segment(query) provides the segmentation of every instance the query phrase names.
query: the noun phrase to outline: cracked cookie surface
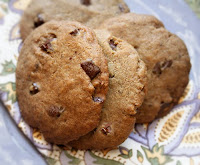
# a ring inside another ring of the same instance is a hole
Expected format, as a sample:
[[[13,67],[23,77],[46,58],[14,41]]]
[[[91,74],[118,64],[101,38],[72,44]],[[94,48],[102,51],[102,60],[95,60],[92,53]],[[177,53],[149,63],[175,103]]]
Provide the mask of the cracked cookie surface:
[[[109,74],[106,59],[93,31],[77,22],[51,21],[37,28],[25,41],[19,56],[16,74],[16,81],[17,93],[19,104],[24,120],[31,126],[37,128],[41,131],[48,142],[59,144],[65,144],[70,141],[77,139],[91,131],[99,124],[102,106],[106,98],[106,94],[108,89],[108,82]]]

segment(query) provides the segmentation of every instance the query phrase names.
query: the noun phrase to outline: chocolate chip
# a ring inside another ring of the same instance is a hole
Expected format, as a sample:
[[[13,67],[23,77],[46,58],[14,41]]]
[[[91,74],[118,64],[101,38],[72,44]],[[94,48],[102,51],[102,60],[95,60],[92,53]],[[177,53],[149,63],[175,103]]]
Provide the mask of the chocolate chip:
[[[168,61],[161,62],[157,62],[153,69],[153,73],[158,75],[162,74],[162,70],[163,71],[167,68],[171,67],[171,66],[173,62],[172,60],[166,60]]]
[[[60,117],[60,116],[64,111],[65,109],[62,107],[55,106],[51,106],[48,110],[49,111],[47,111],[49,116],[54,117]]]
[[[157,62],[152,71],[154,74],[160,75],[162,73],[160,64],[161,63]]]
[[[77,36],[78,32],[79,34],[79,29],[76,29],[71,32],[69,33],[73,36]]]
[[[32,85],[30,87],[30,94],[32,94],[33,95],[38,93],[39,92],[39,88],[37,84],[38,83],[32,83]]]
[[[34,26],[36,28],[42,25],[43,23],[44,25],[44,19],[42,15],[43,14],[38,14],[36,18],[35,17]]]
[[[97,66],[91,61],[86,61],[82,63],[81,66],[82,68],[90,78],[91,80],[95,78],[97,75],[98,74],[100,73],[100,68]]]
[[[34,66],[33,72],[37,72],[38,71],[40,66],[39,63],[36,63]]]
[[[118,6],[121,12],[125,12],[125,10],[124,5],[120,3],[119,5],[118,3]]]
[[[161,111],[170,106],[171,103],[166,103],[162,102],[161,104],[160,111]]]
[[[35,65],[35,70],[38,70],[39,66],[39,64],[37,62]]]
[[[163,62],[161,65],[161,70],[163,70],[167,68],[167,67],[171,67],[172,63],[172,60],[170,60]]]
[[[106,126],[102,128],[101,131],[103,134],[108,135],[111,131],[111,127],[110,126]]]
[[[55,38],[50,38],[52,39],[47,39],[46,42],[41,45],[40,48],[44,51],[48,53],[52,53],[54,50],[52,44],[53,41],[57,39]]]
[[[88,6],[91,5],[91,1],[89,0],[81,0],[81,4]]]
[[[117,45],[113,39],[112,38],[109,42],[109,44],[112,50],[116,51]]]
[[[159,111],[158,116],[163,115],[161,114],[165,114],[164,113],[167,107],[168,109],[169,105],[170,107],[172,103],[170,101],[169,103],[161,102],[160,110]]]
[[[93,100],[94,102],[103,103],[104,101],[102,98],[98,97],[93,97]]]
[[[116,76],[113,74],[109,73],[109,78],[114,78]]]

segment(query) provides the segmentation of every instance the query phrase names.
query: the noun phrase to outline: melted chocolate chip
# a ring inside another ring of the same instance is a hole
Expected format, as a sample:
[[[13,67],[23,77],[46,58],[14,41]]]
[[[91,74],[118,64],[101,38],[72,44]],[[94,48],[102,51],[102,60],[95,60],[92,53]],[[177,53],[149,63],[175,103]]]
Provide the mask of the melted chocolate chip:
[[[171,102],[167,103],[163,102],[161,102],[161,104],[158,116],[162,114],[164,114],[164,113],[167,107],[168,108],[170,105],[171,107]]]
[[[52,45],[52,41],[56,40],[56,38],[50,38],[52,39],[47,39],[46,42],[41,45],[40,48],[44,51],[48,53],[52,53],[54,50]]]
[[[79,29],[76,29],[71,32],[69,33],[73,36],[77,36],[78,32],[79,34]]]
[[[33,95],[38,93],[39,92],[39,88],[37,84],[38,83],[32,83],[32,85],[30,87],[30,94],[32,94]]]
[[[109,78],[114,78],[116,76],[113,74],[109,73]]]
[[[125,10],[124,5],[120,3],[119,5],[118,3],[118,6],[121,12],[125,12]]]
[[[98,97],[93,97],[93,101],[99,103],[103,103],[104,101],[102,98]]]
[[[82,2],[80,3],[87,6],[91,5],[91,1],[89,0],[79,0]]]
[[[36,28],[42,25],[43,23],[44,25],[44,19],[42,15],[43,14],[38,14],[36,18],[35,17],[34,26]]]
[[[167,67],[171,67],[172,63],[172,60],[170,60],[163,62],[161,65],[161,70],[163,70],[167,68]]]
[[[162,74],[162,70],[163,71],[167,68],[171,67],[171,66],[173,62],[172,60],[166,60],[168,61],[161,62],[157,62],[153,69],[153,73],[158,75]]]
[[[158,61],[154,67],[152,72],[155,74],[160,75],[162,73],[160,63]]]
[[[47,111],[49,116],[54,117],[60,117],[60,116],[64,111],[65,109],[62,107],[55,106],[51,106],[48,110],[49,111]]]
[[[112,38],[109,42],[109,44],[112,50],[116,51],[117,45],[113,39]]]
[[[160,111],[161,111],[170,106],[171,103],[163,103],[165,102],[161,103]]]
[[[102,128],[101,131],[103,134],[108,135],[111,131],[111,127],[110,126],[106,126]]]
[[[86,61],[82,63],[81,66],[82,68],[90,78],[91,80],[95,78],[97,75],[98,74],[100,73],[100,68],[97,66],[91,61]]]

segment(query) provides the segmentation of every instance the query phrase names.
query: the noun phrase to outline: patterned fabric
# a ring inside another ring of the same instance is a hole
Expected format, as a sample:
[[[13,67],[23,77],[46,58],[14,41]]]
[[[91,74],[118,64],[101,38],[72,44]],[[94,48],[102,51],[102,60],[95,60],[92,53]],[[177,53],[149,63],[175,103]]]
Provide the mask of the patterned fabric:
[[[197,15],[200,19],[200,0],[185,0],[196,14],[197,14]]]
[[[114,150],[90,151],[83,151],[71,149],[50,144],[45,141],[43,135],[36,129],[31,128],[26,124],[21,116],[16,97],[15,72],[17,60],[22,43],[19,32],[19,23],[20,17],[23,11],[31,0],[0,0],[0,80],[0,98],[15,121],[18,126],[30,140],[46,159],[49,165],[63,165],[67,164],[78,165],[89,165],[93,164],[108,165],[125,165],[134,164],[154,165],[171,163],[176,165],[187,164],[200,164],[200,90],[199,75],[195,75],[196,71],[193,69],[191,74],[191,78],[183,97],[180,100],[178,105],[166,116],[161,119],[156,120],[152,123],[148,125],[137,125],[126,141]],[[188,34],[177,33],[180,36],[187,41],[188,38]],[[192,55],[193,62],[197,56]]]

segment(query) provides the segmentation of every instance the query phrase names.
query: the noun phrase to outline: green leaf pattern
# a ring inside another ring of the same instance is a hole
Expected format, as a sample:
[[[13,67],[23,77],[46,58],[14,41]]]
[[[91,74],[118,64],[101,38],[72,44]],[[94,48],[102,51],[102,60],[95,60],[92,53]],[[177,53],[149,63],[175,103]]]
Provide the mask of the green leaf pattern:
[[[132,151],[132,149],[130,149],[130,150],[124,147],[121,146],[120,145],[119,150],[121,154],[119,155],[117,155],[125,159],[129,159],[133,156]]]
[[[0,65],[4,66],[3,67],[3,69],[0,73],[0,76],[5,76],[9,74],[15,73],[16,67],[13,63],[11,59],[10,61],[5,61],[5,63]]]
[[[7,3],[11,0],[0,0],[1,1]]]
[[[143,155],[142,154],[138,149],[137,151],[137,158],[140,163],[142,163],[144,159]]]
[[[182,165],[180,161],[178,160],[176,164],[177,165]]]
[[[55,165],[56,164],[56,160],[52,158],[48,157],[45,158],[48,164],[49,165]]]
[[[167,163],[172,161],[171,157],[167,155],[164,154],[164,147],[162,146],[158,146],[158,144],[157,144],[153,146],[152,150],[149,149],[142,146],[141,146],[143,150],[145,153],[147,159],[150,163],[152,165],[165,165]]]
[[[7,101],[11,100],[13,104],[14,103],[16,102],[16,84],[12,82],[7,82],[9,83],[1,84],[0,85],[0,91],[7,92],[8,96]]]
[[[185,0],[196,14],[197,14],[197,15],[200,19],[200,0]]]
[[[9,12],[8,11],[8,4],[9,0],[0,0],[0,19],[4,17],[5,13]]]
[[[97,156],[93,153],[90,151],[89,154],[96,160],[92,162],[95,164],[102,165],[123,165],[123,164],[117,161],[113,160],[111,160],[103,158]]]
[[[69,162],[68,163],[72,165],[79,165],[81,161],[81,159],[71,156],[67,151],[64,151],[65,155],[70,159],[72,160]]]

